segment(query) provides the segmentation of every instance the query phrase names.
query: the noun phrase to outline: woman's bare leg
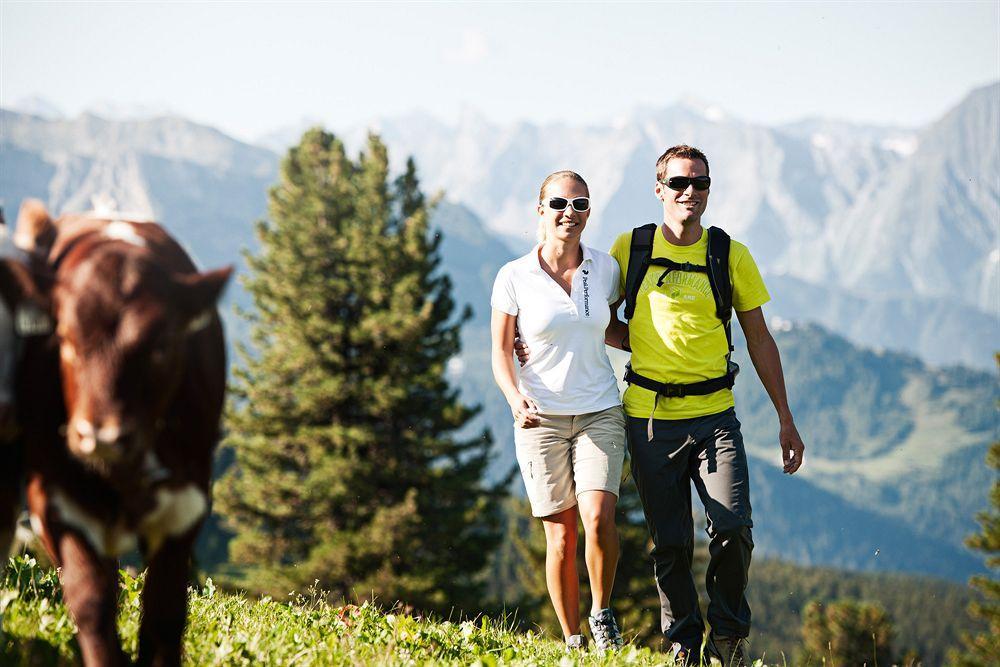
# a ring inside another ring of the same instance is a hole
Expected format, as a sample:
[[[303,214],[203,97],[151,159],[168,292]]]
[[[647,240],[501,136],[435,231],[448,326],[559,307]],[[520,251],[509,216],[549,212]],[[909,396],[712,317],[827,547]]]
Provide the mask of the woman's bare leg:
[[[579,581],[576,563],[577,529],[578,513],[576,506],[542,519],[546,538],[546,574],[547,588],[565,638],[580,633],[579,588]]]
[[[617,498],[613,493],[602,491],[586,491],[578,496],[578,508],[585,532],[585,556],[592,595],[591,616],[609,606],[619,555],[619,538],[615,521],[615,509]]]

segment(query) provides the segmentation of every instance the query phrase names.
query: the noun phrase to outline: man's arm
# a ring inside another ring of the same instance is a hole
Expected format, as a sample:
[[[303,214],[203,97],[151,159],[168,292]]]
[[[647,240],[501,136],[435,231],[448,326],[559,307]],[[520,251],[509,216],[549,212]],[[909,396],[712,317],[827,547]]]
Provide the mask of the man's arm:
[[[765,322],[762,309],[760,307],[744,312],[737,311],[737,316],[746,338],[749,354],[756,371],[778,414],[780,426],[779,436],[784,473],[794,474],[803,464],[804,445],[798,433],[788,406],[785,386],[779,352]]]

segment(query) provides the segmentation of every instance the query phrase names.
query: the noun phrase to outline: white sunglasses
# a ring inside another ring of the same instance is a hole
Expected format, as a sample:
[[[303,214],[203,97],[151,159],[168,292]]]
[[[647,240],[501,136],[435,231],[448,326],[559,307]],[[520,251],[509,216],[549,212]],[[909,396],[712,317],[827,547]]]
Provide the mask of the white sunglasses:
[[[563,197],[550,197],[547,202],[548,206],[554,210],[559,211],[564,211],[570,204],[575,212],[585,212],[589,210],[590,206],[590,202],[589,197],[578,197],[571,199]]]

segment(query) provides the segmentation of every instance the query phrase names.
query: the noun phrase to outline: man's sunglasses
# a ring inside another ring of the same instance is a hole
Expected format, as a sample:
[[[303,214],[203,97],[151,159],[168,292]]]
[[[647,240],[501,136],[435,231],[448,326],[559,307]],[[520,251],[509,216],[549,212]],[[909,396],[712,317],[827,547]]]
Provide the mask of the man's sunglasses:
[[[666,181],[659,181],[669,188],[676,191],[685,191],[689,186],[693,185],[694,189],[700,191],[708,190],[712,181],[709,176],[686,177],[682,176],[669,177]]]
[[[590,206],[590,201],[588,197],[580,197],[569,199],[562,197],[550,197],[547,202],[549,207],[557,211],[561,211],[566,210],[567,206],[572,205],[573,210],[577,212],[584,212],[589,210]]]

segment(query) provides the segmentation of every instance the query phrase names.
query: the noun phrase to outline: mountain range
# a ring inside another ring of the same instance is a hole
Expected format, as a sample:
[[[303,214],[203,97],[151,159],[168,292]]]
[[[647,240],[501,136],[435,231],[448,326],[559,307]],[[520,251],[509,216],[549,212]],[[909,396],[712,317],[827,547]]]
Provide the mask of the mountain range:
[[[952,364],[989,368],[997,344],[998,284],[1000,83],[973,92],[937,123],[915,130],[813,120],[772,128],[743,123],[715,110],[690,105],[641,110],[604,127],[517,124],[497,127],[470,113],[453,127],[421,115],[375,121],[397,165],[414,154],[425,190],[446,192],[433,220],[443,235],[443,268],[452,275],[458,302],[472,304],[475,316],[463,331],[464,351],[448,368],[467,400],[485,406],[476,427],[489,426],[496,444],[495,476],[513,465],[511,417],[489,374],[488,296],[497,269],[533,244],[535,192],[545,174],[571,167],[587,176],[596,203],[586,241],[598,249],[635,224],[659,217],[652,193],[653,163],[664,146],[684,141],[704,147],[712,163],[711,220],[751,247],[775,300],[765,308],[775,326],[797,422],[810,448],[804,471],[788,479],[776,464],[776,422],[766,396],[750,370],[741,376],[737,397],[752,463],[757,547],[762,554],[859,569],[912,571],[960,579],[982,567],[960,542],[974,527],[973,512],[985,506],[989,474],[982,462],[987,444],[998,436],[995,376]],[[173,117],[113,121],[90,113],[71,119],[0,110],[0,200],[10,213],[27,196],[43,198],[54,212],[87,210],[93,196],[113,197],[121,210],[160,220],[188,247],[201,265],[241,264],[239,251],[256,247],[251,222],[265,215],[267,189],[276,179],[279,154],[298,134],[275,131],[265,147],[241,143],[210,127]],[[245,339],[245,323],[226,309],[227,328],[236,339]],[[342,129],[350,146],[359,146],[366,128]],[[252,305],[236,285],[226,299],[243,307]]]
[[[729,117],[714,107],[687,105],[639,110],[605,126],[578,127],[564,124],[494,124],[469,111],[453,126],[421,114],[378,120],[368,128],[344,129],[349,145],[360,146],[365,133],[372,127],[393,147],[398,163],[413,154],[425,175],[426,186],[469,208],[518,254],[534,244],[538,184],[550,172],[568,167],[586,176],[592,192],[593,213],[588,223],[587,242],[606,250],[619,233],[661,216],[653,192],[655,160],[666,146],[684,142],[702,147],[710,158],[713,188],[706,218],[749,246],[768,281],[781,283],[781,291],[768,311],[785,319],[818,321],[862,344],[909,351],[935,364],[959,363],[991,369],[1000,307],[1000,83],[975,90],[936,123],[917,129],[869,126],[822,120],[807,120],[775,128],[747,123]],[[269,146],[282,151],[300,132],[270,133]]]

